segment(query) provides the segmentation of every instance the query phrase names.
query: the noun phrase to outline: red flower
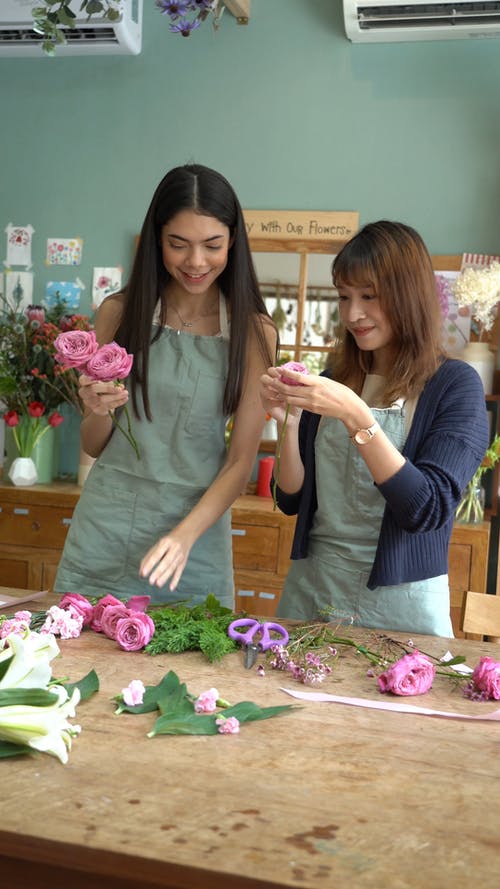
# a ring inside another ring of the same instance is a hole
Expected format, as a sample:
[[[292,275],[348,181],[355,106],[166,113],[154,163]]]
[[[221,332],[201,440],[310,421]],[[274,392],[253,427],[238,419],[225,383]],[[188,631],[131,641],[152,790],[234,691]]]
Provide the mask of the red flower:
[[[48,424],[55,428],[61,424],[65,418],[56,411],[55,410],[48,418]]]
[[[40,418],[44,414],[45,410],[45,406],[41,402],[37,401],[33,401],[28,404],[28,412],[31,417],[36,418]]]
[[[5,413],[4,416],[4,420],[7,426],[12,427],[16,427],[19,423],[19,417],[16,411],[12,410]]]

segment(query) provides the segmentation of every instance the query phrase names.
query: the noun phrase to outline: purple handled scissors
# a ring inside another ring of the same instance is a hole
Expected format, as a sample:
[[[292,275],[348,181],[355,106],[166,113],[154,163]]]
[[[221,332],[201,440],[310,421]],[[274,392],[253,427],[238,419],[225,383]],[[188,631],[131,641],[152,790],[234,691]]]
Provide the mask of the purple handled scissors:
[[[228,633],[229,637],[245,646],[246,651],[245,662],[245,667],[249,670],[255,663],[259,650],[266,651],[273,645],[286,645],[289,639],[289,635],[286,629],[278,623],[268,622],[261,623],[257,619],[247,618],[243,618],[233,621],[228,628]],[[280,634],[278,638],[274,638],[269,634],[273,631]],[[257,633],[261,633],[261,638],[257,641],[253,640]],[[246,627],[246,632],[240,632],[240,627],[242,630]]]

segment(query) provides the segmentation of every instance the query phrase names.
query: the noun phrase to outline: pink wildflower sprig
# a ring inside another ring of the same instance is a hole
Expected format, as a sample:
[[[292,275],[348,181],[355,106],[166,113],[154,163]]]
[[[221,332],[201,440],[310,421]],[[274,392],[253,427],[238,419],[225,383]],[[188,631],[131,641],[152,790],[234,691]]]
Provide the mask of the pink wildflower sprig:
[[[313,685],[320,684],[332,671],[332,667],[327,661],[337,657],[337,649],[331,646],[324,652],[307,651],[303,654],[292,656],[287,648],[281,645],[275,645],[270,648],[271,655],[269,662],[270,668],[289,672],[293,679],[307,685]]]
[[[272,490],[273,502],[273,511],[277,510],[277,488],[279,483],[281,451],[290,409],[290,404],[287,402],[283,423],[277,444],[275,455],[274,477]],[[292,379],[286,374],[286,370],[296,372],[305,375],[309,374],[308,368],[301,362],[290,361],[284,364],[280,367],[280,381],[291,386],[300,386],[301,383]]]

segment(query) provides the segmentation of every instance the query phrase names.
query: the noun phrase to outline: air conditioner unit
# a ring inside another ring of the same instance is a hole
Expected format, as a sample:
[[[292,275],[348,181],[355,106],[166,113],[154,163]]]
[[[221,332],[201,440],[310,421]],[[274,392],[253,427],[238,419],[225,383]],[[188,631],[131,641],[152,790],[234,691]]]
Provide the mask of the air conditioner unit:
[[[422,41],[476,38],[500,38],[500,3],[495,0],[483,0],[483,2],[467,2],[463,0],[452,2],[429,2],[429,0],[410,0],[406,3],[402,3],[398,0],[343,0],[344,23],[347,37],[353,42],[368,43],[385,42]]]
[[[92,55],[115,55],[139,54],[141,50],[142,34],[142,0],[123,0],[121,18],[112,22],[93,15],[90,21],[86,15],[80,11],[81,0],[70,0],[70,7],[76,16],[74,28],[63,28],[67,43],[57,45],[56,56]],[[32,9],[41,5],[34,0],[0,0],[0,59],[6,57],[42,57],[42,37],[33,30]]]

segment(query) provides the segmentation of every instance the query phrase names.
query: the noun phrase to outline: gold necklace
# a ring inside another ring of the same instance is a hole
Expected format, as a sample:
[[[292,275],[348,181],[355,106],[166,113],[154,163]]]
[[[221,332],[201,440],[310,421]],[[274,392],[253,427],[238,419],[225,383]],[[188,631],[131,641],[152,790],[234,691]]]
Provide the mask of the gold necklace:
[[[219,300],[213,303],[209,310],[203,312],[198,316],[188,321],[183,319],[180,313],[174,304],[170,302],[170,307],[173,309],[180,321],[183,327],[190,328],[196,323],[203,318],[209,316],[213,313],[216,306]]]

